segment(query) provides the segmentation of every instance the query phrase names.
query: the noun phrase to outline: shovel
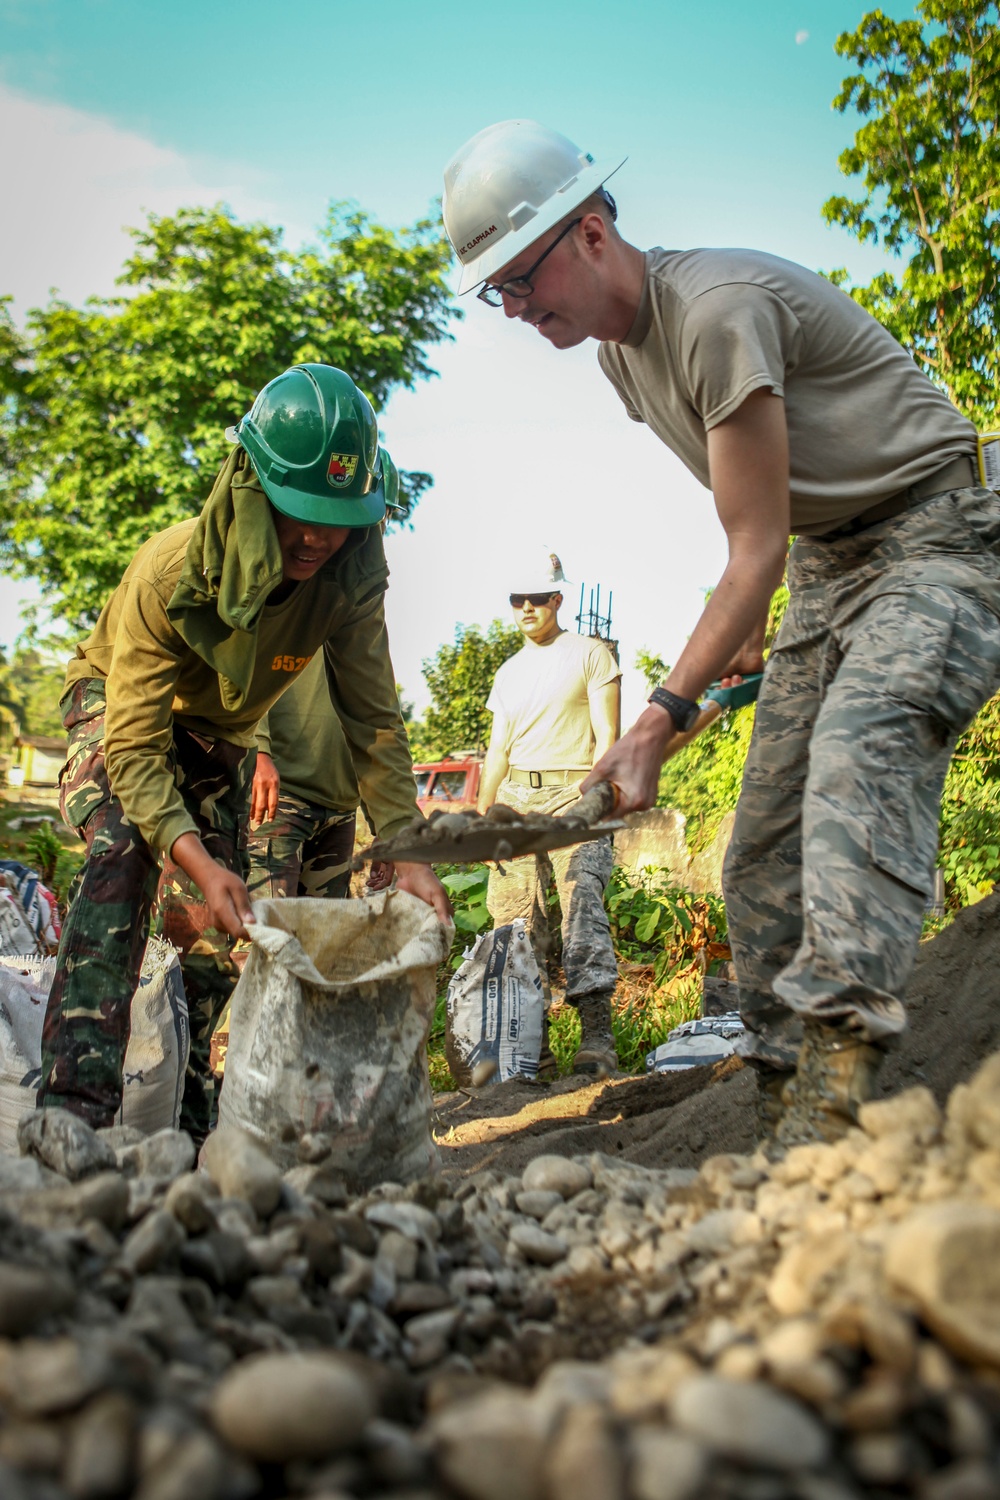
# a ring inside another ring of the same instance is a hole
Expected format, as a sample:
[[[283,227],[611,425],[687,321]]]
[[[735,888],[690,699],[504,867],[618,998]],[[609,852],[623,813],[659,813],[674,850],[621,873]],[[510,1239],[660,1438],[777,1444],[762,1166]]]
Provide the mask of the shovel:
[[[419,818],[389,840],[377,840],[355,856],[354,869],[370,861],[462,864],[488,862],[501,863],[523,855],[537,854],[611,835],[627,825],[613,817],[621,795],[614,782],[598,782],[564,813],[555,816],[535,813],[521,813],[497,803],[483,816],[474,811],[453,813],[433,811],[428,819]],[[672,739],[665,759],[670,759],[721,717],[724,711],[752,702],[760,689],[760,674],[729,690],[713,684],[705,698],[698,719],[690,730]]]

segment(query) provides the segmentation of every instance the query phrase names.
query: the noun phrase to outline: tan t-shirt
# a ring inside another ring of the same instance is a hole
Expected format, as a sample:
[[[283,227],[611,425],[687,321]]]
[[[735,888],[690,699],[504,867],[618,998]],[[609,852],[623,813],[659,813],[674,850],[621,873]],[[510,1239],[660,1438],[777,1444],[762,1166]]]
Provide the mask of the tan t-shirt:
[[[498,668],[486,707],[495,715],[494,733],[502,733],[510,767],[523,770],[590,770],[594,762],[595,741],[590,712],[590,695],[621,678],[620,670],[608,646],[601,640],[564,631],[551,642],[541,647],[527,639],[523,648]]]
[[[643,296],[631,330],[622,344],[603,342],[598,353],[601,366],[618,391],[632,420],[646,423],[706,486],[710,486],[706,434],[757,389],[769,389],[784,398],[789,428],[792,532],[821,534],[927,476],[952,459],[975,453],[975,429],[921,371],[890,333],[839,288],[802,266],[763,252],[739,249],[655,250],[647,251]]]

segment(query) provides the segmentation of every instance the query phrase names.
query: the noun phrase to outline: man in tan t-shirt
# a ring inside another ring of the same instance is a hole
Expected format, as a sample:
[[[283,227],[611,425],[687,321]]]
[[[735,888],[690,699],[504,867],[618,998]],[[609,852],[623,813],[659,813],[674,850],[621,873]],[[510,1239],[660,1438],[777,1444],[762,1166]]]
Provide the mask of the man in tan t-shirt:
[[[564,577],[559,557],[547,553],[543,562],[519,576],[521,590],[509,596],[515,620],[524,637],[524,646],[498,669],[487,705],[494,719],[480,787],[479,810],[484,813],[495,801],[521,812],[559,814],[579,798],[579,784],[618,737],[620,722],[620,669],[605,641],[564,631],[558,620]],[[549,880],[554,877],[562,913],[562,943],[567,1001],[578,1009],[582,1035],[573,1070],[599,1077],[615,1071],[617,1063],[611,1020],[611,1001],[617,981],[617,968],[603,896],[611,874],[613,852],[610,837],[555,851],[548,860],[527,856],[491,870],[487,902],[496,927],[524,917],[545,987],[549,948],[546,897]],[[551,1055],[544,1046],[540,1074],[555,1070]]]
[[[711,490],[729,542],[729,562],[676,664],[635,725],[593,770],[620,785],[623,811],[653,805],[660,765],[709,682],[760,670],[768,603],[784,572],[789,534],[798,536],[788,567],[791,603],[767,668],[724,880],[750,1060],[757,1069],[762,1135],[782,1146],[843,1135],[872,1091],[883,1050],[906,1025],[902,998],[913,961],[936,852],[940,792],[956,738],[1000,681],[1000,499],[977,483],[975,431],[884,328],[830,282],[780,257],[748,250],[640,251],[620,237],[605,182],[621,162],[596,162],[564,137],[531,121],[506,121],[472,137],[446,167],[444,217],[462,267],[461,292],[483,282],[479,295],[563,350],[597,338],[600,362],[634,420],[645,422]],[[648,510],[643,516],[653,546],[659,530]]]

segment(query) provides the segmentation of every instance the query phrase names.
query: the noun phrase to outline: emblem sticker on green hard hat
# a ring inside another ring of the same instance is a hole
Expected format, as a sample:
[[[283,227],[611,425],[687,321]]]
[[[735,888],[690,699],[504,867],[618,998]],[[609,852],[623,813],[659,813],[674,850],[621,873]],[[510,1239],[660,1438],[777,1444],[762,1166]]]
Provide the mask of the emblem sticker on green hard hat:
[[[365,527],[381,522],[386,514],[385,490],[375,414],[369,401],[345,372],[329,365],[311,363],[292,366],[267,384],[232,433],[248,454],[268,500],[280,512],[298,521],[329,526]]]
[[[328,483],[332,486],[341,488],[349,485],[354,478],[358,463],[358,455],[353,454],[335,453],[330,456],[327,473]]]

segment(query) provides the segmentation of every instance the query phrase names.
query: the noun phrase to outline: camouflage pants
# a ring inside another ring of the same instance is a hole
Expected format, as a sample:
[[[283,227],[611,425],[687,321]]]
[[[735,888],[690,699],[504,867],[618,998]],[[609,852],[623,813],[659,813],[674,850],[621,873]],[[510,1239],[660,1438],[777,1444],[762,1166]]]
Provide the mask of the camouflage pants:
[[[197,886],[168,858],[161,867],[110,788],[104,764],[104,683],[92,678],[76,684],[65,705],[64,722],[69,733],[68,759],[61,774],[60,805],[64,819],[87,842],[87,856],[64,927],[43,1029],[41,1105],[67,1107],[97,1127],[112,1124],[121,1106],[123,1063],[129,1035],[131,998],[137,984],[153,909],[158,931],[179,950],[190,1019],[191,1048],[180,1123],[198,1139],[208,1131],[214,1099],[214,1084],[209,1067],[210,1037],[239,975],[230,955],[231,939],[207,925],[207,910]],[[244,873],[242,842],[255,755],[223,740],[209,741],[175,724],[172,757],[176,783],[208,852],[228,869]]]
[[[942,786],[956,739],[1000,684],[1000,499],[990,491],[969,487],[944,494],[899,517],[831,542],[799,538],[789,559],[790,605],[768,662],[724,876],[728,918],[747,1035],[740,1050],[763,1064],[794,1067],[804,1017],[850,1029],[866,1041],[885,1045],[907,1025],[903,1000],[933,879]]]
[[[613,991],[617,982],[617,967],[603,895],[611,875],[613,851],[610,837],[553,851],[547,856],[527,856],[504,863],[504,875],[493,867],[488,881],[487,904],[495,926],[505,925],[517,918],[524,918],[548,997],[547,964],[549,945],[546,891],[554,877],[562,912],[563,967],[566,975],[566,997],[570,1004],[588,993]],[[532,789],[505,779],[498,791],[496,801],[521,812],[552,814],[562,812],[580,798],[577,785]]]
[[[253,898],[305,897],[342,899],[348,896],[355,839],[356,813],[335,811],[287,793],[281,793],[275,818],[250,831],[248,846],[250,869],[248,887]]]

